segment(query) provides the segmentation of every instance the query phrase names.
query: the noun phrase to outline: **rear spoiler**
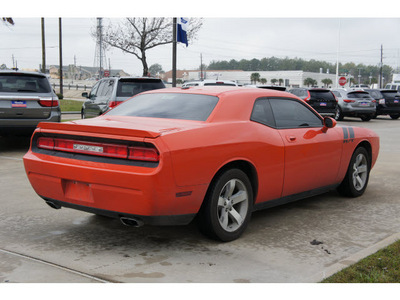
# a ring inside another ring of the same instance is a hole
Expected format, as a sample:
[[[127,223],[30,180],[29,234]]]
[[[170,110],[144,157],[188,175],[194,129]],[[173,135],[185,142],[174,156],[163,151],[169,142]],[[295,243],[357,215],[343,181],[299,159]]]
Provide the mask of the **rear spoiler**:
[[[95,133],[99,134],[120,135],[132,137],[149,138],[155,138],[161,135],[161,133],[155,131],[124,128],[118,127],[112,127],[110,126],[106,127],[91,125],[85,125],[70,123],[42,122],[38,124],[37,128],[54,130],[59,130],[76,132]]]

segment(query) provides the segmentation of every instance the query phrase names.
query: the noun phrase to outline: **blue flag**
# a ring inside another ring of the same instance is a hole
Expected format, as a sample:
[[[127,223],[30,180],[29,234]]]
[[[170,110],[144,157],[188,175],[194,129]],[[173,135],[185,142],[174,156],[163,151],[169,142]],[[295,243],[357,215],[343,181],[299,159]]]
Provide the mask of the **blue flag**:
[[[187,31],[188,18],[184,18],[180,17],[182,18],[178,18],[177,25],[177,42],[180,42],[186,44],[186,46],[188,46]]]

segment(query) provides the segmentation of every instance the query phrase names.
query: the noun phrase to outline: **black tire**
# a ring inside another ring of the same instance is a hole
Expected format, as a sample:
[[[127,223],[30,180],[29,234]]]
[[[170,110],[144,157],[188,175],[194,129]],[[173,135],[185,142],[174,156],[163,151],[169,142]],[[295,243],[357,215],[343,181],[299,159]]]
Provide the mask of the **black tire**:
[[[351,158],[346,175],[342,182],[338,188],[338,192],[343,195],[349,197],[358,197],[362,195],[367,187],[368,183],[370,170],[371,166],[371,161],[368,153],[366,149],[362,147],[358,147],[354,152]]]
[[[342,111],[339,105],[338,105],[336,109],[335,117],[334,117],[336,121],[342,121],[344,118],[344,116]]]
[[[390,114],[390,117],[394,120],[398,119],[400,116],[400,114]]]
[[[240,237],[245,230],[250,219],[253,206],[253,193],[251,184],[249,179],[245,173],[238,169],[229,169],[219,175],[212,181],[201,208],[198,217],[198,223],[200,231],[208,237],[226,242],[234,240]],[[239,201],[235,203],[234,198]]]
[[[373,116],[368,115],[364,115],[360,117],[362,121],[366,121],[364,122],[369,121],[370,121],[372,117]]]

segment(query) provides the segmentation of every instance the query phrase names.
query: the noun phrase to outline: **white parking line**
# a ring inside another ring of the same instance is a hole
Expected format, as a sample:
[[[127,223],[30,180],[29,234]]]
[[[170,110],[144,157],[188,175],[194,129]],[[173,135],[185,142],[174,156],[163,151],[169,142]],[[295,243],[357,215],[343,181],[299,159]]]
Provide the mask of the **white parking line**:
[[[0,252],[30,260],[53,267],[72,273],[91,279],[102,283],[111,283],[111,281],[109,281],[84,273],[68,268],[49,262],[45,261],[44,260],[35,258],[25,255],[11,251],[3,249],[0,249]]]
[[[6,156],[0,155],[0,158],[8,159],[13,160],[22,161],[23,159],[22,158],[18,158]]]

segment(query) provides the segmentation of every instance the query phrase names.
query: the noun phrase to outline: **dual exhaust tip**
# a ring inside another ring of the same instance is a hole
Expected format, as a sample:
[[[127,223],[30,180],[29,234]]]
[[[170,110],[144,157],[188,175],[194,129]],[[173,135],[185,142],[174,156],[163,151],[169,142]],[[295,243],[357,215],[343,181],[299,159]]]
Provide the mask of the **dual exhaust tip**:
[[[120,217],[119,219],[123,225],[128,226],[136,227],[140,227],[144,225],[144,222],[141,220],[136,218],[130,217]],[[55,209],[61,209],[62,206],[54,202],[46,200],[45,202],[51,207]]]

